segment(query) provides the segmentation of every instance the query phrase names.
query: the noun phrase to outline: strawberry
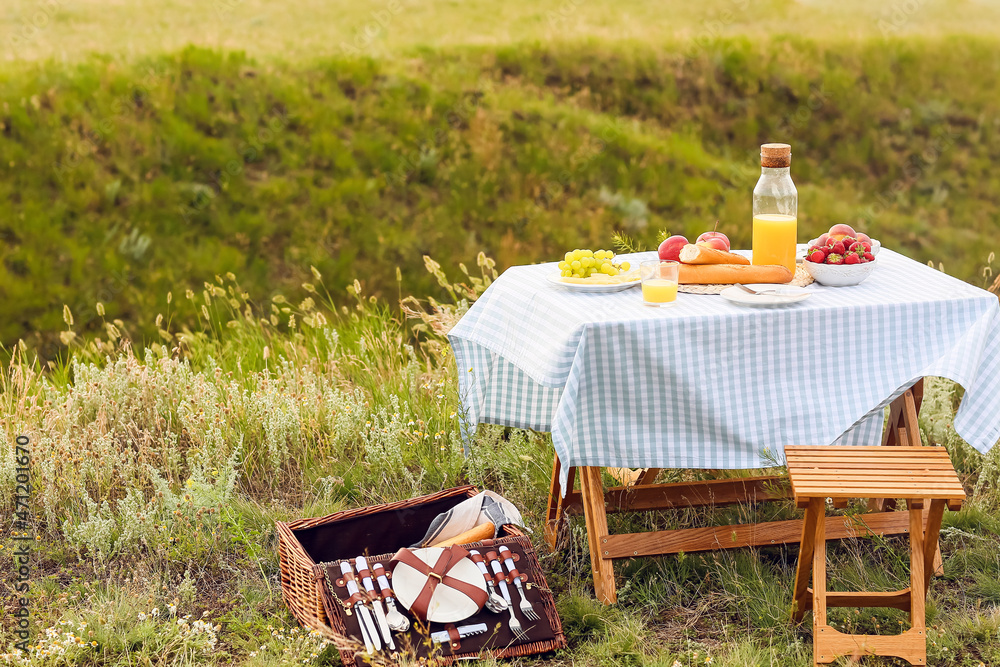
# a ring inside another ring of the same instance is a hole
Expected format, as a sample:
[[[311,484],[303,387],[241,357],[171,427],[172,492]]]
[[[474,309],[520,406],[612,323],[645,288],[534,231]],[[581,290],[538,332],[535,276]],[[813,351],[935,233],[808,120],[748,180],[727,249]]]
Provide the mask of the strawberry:
[[[872,246],[870,242],[863,241],[859,241],[859,243],[861,243],[864,248],[865,252],[871,252],[871,250]]]
[[[858,264],[862,262],[862,257],[855,252],[851,252],[844,257],[844,263],[849,265]]]
[[[835,241],[832,245],[828,251],[832,254],[842,255],[847,251],[842,241]]]
[[[827,256],[825,252],[821,249],[817,249],[808,255],[807,259],[814,263],[824,263]]]
[[[850,252],[858,252],[859,250],[863,253],[865,250],[863,244],[860,242],[855,241],[846,249]]]
[[[845,261],[844,257],[842,253],[831,252],[827,257],[825,261],[826,264],[838,265],[842,265]]]
[[[870,262],[874,260],[874,256],[870,251],[866,251],[863,256],[866,261]]]

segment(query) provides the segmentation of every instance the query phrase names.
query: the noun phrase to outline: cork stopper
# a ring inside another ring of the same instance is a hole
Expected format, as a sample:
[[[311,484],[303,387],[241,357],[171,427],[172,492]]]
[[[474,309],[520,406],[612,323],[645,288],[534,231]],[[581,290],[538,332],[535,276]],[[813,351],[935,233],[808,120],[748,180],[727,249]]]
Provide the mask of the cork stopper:
[[[782,168],[790,166],[791,156],[791,148],[789,144],[779,143],[769,143],[761,145],[761,166],[769,168]]]

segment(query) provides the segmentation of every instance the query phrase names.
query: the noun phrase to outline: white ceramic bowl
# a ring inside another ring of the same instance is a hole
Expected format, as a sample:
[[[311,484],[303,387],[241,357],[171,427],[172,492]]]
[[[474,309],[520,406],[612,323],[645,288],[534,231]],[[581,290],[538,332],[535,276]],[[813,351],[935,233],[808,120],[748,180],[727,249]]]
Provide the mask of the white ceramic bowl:
[[[819,264],[807,260],[802,262],[803,267],[813,278],[817,283],[828,286],[851,286],[859,284],[865,280],[874,270],[878,260],[876,259],[870,262],[850,265],[845,264],[841,265]]]

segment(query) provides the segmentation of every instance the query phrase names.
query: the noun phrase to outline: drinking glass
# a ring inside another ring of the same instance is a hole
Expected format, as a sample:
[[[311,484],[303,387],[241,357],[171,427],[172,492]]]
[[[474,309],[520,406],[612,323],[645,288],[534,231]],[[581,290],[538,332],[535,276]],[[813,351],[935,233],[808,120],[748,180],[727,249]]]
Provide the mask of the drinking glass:
[[[643,300],[645,305],[657,307],[668,307],[675,304],[678,290],[679,262],[656,259],[640,262],[640,275]]]

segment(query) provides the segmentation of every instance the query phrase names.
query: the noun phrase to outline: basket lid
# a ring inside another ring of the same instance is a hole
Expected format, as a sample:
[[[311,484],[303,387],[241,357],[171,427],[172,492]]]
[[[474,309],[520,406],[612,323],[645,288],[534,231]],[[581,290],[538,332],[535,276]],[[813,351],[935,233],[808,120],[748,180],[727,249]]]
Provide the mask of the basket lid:
[[[391,560],[393,565],[392,586],[397,600],[417,618],[426,621],[445,623],[461,621],[479,612],[488,598],[484,577],[465,549],[457,545],[444,548],[400,549]]]

